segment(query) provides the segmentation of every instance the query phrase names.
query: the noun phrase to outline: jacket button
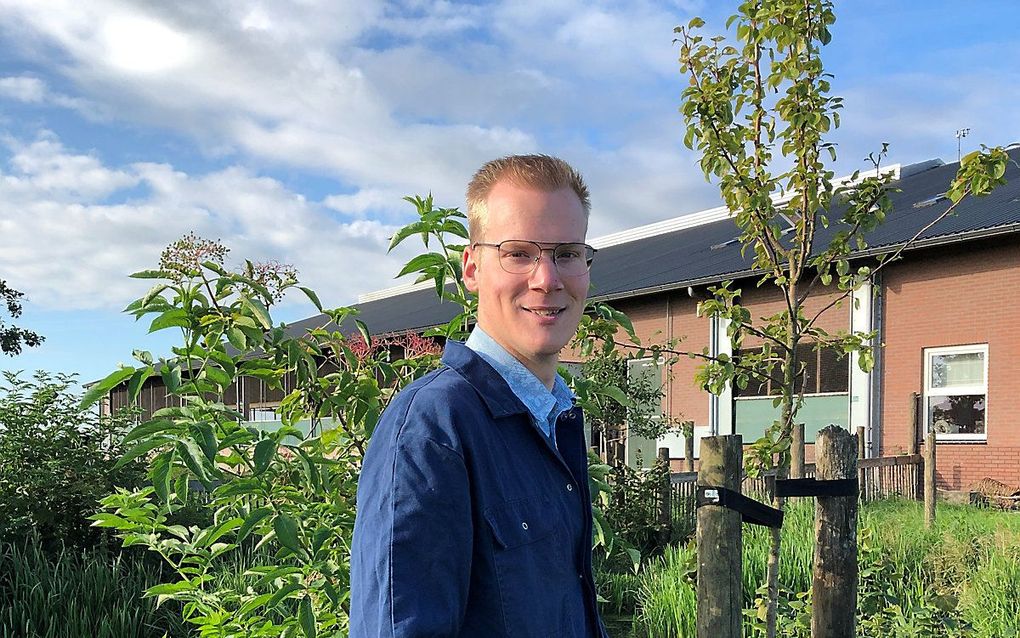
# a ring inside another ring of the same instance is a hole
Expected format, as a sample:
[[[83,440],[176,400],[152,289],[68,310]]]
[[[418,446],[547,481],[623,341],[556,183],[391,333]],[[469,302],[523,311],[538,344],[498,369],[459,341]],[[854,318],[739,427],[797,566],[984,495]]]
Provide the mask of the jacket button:
[[[573,485],[570,483],[569,482],[566,486],[567,491],[573,491]]]
[[[522,529],[527,530],[528,530],[528,525],[526,522],[522,522]]]

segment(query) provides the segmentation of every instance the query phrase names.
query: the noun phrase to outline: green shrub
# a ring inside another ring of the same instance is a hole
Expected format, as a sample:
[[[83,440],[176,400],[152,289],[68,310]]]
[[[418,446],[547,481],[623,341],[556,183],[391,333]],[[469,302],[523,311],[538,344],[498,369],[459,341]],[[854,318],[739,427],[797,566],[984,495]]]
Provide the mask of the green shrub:
[[[0,540],[22,539],[36,533],[46,547],[58,547],[64,544],[82,547],[94,544],[100,537],[100,531],[92,527],[87,517],[97,512],[99,499],[112,492],[115,486],[132,486],[138,483],[144,471],[140,463],[129,463],[119,468],[115,466],[121,452],[112,435],[126,427],[127,416],[110,419],[100,418],[96,413],[79,410],[79,398],[71,389],[73,375],[52,375],[39,371],[30,380],[22,378],[20,373],[4,372],[4,381],[0,383]]]

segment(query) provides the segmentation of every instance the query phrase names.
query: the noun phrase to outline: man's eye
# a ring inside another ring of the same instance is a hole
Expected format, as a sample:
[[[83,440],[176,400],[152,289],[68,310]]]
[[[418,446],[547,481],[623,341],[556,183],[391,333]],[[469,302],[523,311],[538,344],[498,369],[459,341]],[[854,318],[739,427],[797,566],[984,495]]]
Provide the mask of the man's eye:
[[[533,258],[531,254],[525,251],[508,251],[504,256],[511,259],[518,260],[532,260]]]
[[[582,255],[578,251],[570,249],[572,250],[565,250],[558,252],[555,259],[565,261],[576,260],[581,259]]]

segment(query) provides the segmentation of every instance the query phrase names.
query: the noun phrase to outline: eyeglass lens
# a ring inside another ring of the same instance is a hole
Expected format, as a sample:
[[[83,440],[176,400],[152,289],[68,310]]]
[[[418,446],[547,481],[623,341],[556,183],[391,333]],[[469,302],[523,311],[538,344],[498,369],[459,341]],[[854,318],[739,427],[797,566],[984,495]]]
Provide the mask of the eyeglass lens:
[[[588,270],[593,257],[594,252],[592,248],[582,243],[570,243],[560,244],[550,249],[543,249],[536,243],[525,241],[512,241],[502,242],[499,246],[500,263],[507,272],[515,274],[526,274],[534,270],[542,252],[548,251],[552,252],[553,260],[560,274],[568,276],[577,276],[585,274]]]

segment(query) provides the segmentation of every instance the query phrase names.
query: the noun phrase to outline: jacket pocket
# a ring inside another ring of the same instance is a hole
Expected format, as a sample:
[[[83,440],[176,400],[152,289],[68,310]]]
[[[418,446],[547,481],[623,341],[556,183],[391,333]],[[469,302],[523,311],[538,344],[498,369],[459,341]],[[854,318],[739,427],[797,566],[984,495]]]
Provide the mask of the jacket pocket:
[[[498,548],[506,550],[512,549],[540,541],[554,534],[555,530],[555,522],[549,518],[553,515],[550,509],[531,499],[523,499],[509,502],[497,508],[492,508],[484,514]]]
[[[572,608],[573,589],[579,589],[579,584],[573,573],[570,546],[551,501],[533,498],[510,501],[484,512],[484,516],[492,535],[493,560],[507,636],[518,638],[554,638],[562,636]],[[583,602],[580,608],[583,614]]]

